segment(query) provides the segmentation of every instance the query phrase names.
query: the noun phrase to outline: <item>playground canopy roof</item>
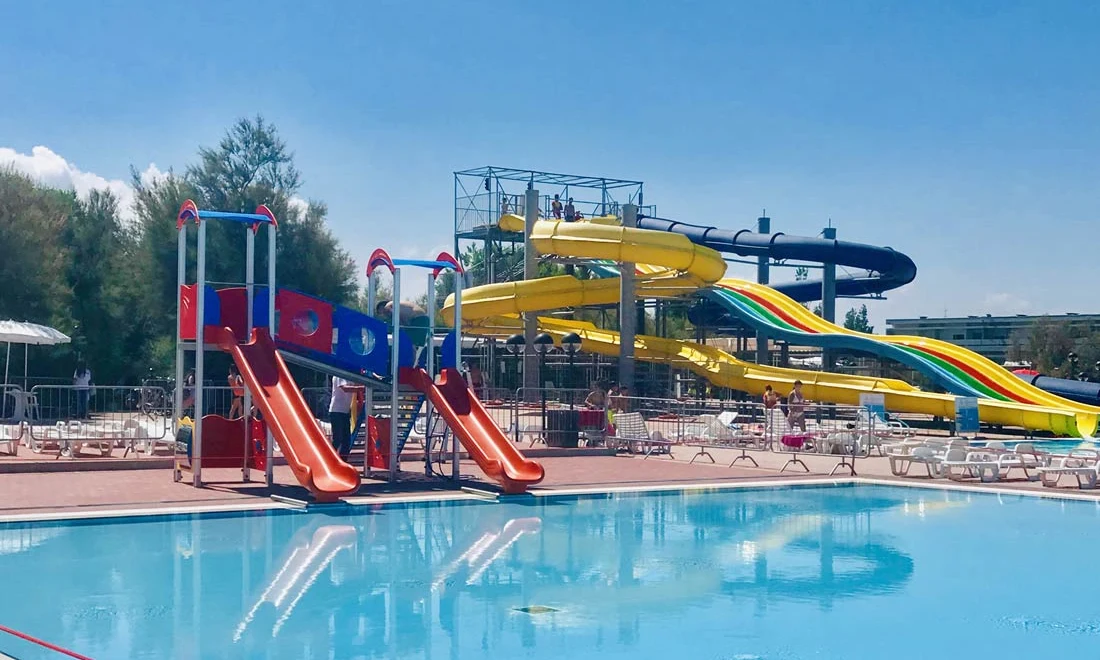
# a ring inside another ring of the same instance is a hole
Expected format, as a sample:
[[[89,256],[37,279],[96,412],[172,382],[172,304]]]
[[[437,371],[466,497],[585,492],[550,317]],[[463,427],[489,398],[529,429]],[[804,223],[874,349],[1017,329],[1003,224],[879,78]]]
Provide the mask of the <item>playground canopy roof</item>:
[[[53,328],[33,323],[10,320],[0,320],[0,342],[34,345],[52,345],[70,343],[70,337]]]

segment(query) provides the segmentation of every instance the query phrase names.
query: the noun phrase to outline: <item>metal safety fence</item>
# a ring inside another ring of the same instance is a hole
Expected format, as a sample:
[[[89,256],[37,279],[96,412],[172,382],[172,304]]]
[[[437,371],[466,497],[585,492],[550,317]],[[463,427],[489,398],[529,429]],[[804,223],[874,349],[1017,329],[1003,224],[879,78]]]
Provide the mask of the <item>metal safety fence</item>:
[[[33,419],[24,422],[23,442],[36,453],[56,448],[58,456],[77,457],[85,447],[94,448],[100,455],[109,456],[117,449],[124,449],[123,456],[133,452],[151,456],[161,447],[172,447],[172,424],[170,408],[143,406],[141,402],[152,400],[161,401],[168,400],[168,394],[159,388],[123,386],[97,386],[81,388],[70,385],[40,385],[31,389],[26,404],[33,412]]]

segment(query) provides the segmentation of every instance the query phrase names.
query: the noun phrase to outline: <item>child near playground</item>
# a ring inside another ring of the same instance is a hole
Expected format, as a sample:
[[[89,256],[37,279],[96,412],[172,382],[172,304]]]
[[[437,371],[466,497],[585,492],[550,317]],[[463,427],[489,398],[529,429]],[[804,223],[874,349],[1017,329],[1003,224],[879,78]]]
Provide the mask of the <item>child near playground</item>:
[[[243,401],[244,391],[243,380],[237,369],[234,365],[230,365],[228,371],[228,376],[227,381],[232,394],[232,401],[228,417],[230,419],[234,419],[243,416]]]
[[[804,434],[807,428],[805,417],[805,413],[807,400],[802,391],[802,382],[795,379],[792,390],[788,397],[787,406],[788,412],[787,416],[789,425],[793,428],[797,428]]]
[[[562,219],[563,206],[560,200],[559,195],[555,194],[552,201],[551,205],[551,209],[553,217],[558,220]]]

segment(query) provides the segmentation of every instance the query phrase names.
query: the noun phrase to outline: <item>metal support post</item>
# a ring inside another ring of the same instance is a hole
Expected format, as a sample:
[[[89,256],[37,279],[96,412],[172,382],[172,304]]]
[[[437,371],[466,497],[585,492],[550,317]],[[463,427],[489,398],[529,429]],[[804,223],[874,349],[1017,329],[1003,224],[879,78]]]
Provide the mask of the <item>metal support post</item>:
[[[375,288],[376,284],[375,275],[376,269],[371,268],[368,275],[367,292],[368,308],[366,312],[368,316],[375,317],[376,313],[375,309],[377,304]]]
[[[534,351],[534,339],[537,333],[537,314],[533,312],[523,313],[525,345],[524,352],[523,387],[527,397],[531,397],[541,384],[537,382],[538,377],[537,366],[537,357]],[[529,186],[526,191],[525,206],[525,230],[524,279],[529,282],[537,277],[537,256],[531,238],[533,228],[538,219],[539,191]]]
[[[634,390],[635,370],[634,353],[637,317],[635,309],[636,304],[635,287],[635,264],[631,262],[623,262],[620,267],[620,290],[619,313],[620,334],[619,357],[619,385]],[[637,226],[638,206],[628,203],[623,206],[622,224],[624,228],[633,228]]]
[[[178,420],[182,418],[183,385],[185,376],[184,361],[184,349],[180,334],[182,317],[182,288],[185,284],[186,274],[186,264],[187,236],[186,223],[178,229],[177,246],[178,253],[177,266],[176,310],[177,310],[175,329],[176,347],[175,381],[178,385],[174,388],[173,405],[174,416],[173,423],[173,429],[178,424]]]
[[[757,356],[757,364],[769,364],[770,360],[769,347],[768,348],[769,337],[764,331],[758,330],[756,334]],[[769,283],[769,268],[770,254],[764,253],[758,257],[757,282],[765,285]],[[770,218],[766,216],[761,216],[758,220],[758,233],[767,234],[771,232],[770,223]]]
[[[461,369],[462,359],[462,292],[464,284],[462,271],[454,270],[454,317],[455,349],[456,353],[455,358],[456,365]],[[460,479],[460,463],[459,442],[457,434],[452,431],[452,479],[457,483]],[[537,206],[537,193],[535,198]]]
[[[246,340],[251,338],[254,321],[253,309],[255,277],[255,229],[251,227],[246,227],[246,272],[245,276],[246,292]],[[245,419],[244,432],[244,441],[245,449],[242,470],[243,480],[247,482],[251,480],[250,459],[252,451],[251,438],[251,390],[245,387],[241,413]]]
[[[192,453],[192,463],[193,485],[201,488],[202,446],[202,420],[204,408],[204,342],[206,263],[206,232],[207,224],[198,219],[197,275],[196,288],[197,305],[196,328],[196,346],[195,369],[196,378],[194,394],[195,415],[194,419]]]
[[[433,271],[429,276],[427,295],[427,312],[429,316],[429,327],[427,353],[425,363],[426,371],[433,380],[435,376],[434,349],[435,325],[435,286],[437,278]],[[424,458],[426,475],[431,475],[431,430],[430,425],[433,408],[432,403],[429,397],[425,397],[425,453]]]
[[[394,268],[393,273],[393,308],[392,319],[393,335],[391,349],[391,405],[389,451],[389,481],[394,482],[397,478],[397,453],[399,441],[398,416],[399,401],[400,321],[400,285],[401,281],[400,268]]]
[[[275,311],[276,307],[277,286],[276,281],[277,230],[274,223],[268,223],[267,233],[268,237],[268,319],[269,333],[273,340],[276,336],[277,330]],[[265,440],[265,485],[270,488],[273,483],[274,443],[273,436],[268,427]]]

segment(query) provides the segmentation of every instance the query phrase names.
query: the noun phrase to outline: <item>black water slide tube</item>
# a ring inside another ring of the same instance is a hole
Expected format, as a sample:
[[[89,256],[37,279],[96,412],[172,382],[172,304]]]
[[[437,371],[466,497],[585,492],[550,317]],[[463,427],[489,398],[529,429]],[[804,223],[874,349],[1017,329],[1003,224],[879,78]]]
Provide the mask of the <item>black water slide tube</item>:
[[[773,259],[827,263],[867,271],[862,274],[838,275],[836,281],[836,296],[847,297],[880,294],[906,285],[915,279],[917,270],[915,263],[907,256],[888,247],[880,247],[840,240],[791,236],[781,233],[765,234],[744,230],[731,230],[688,224],[660,218],[639,217],[637,227],[644,229],[673,232],[685,235],[694,243],[720,251],[746,257],[768,256]],[[822,294],[822,281],[818,279],[787,283],[770,286],[798,302],[820,301]]]
[[[1096,406],[1100,406],[1100,383],[1026,374],[1015,374],[1026,382],[1039,388],[1075,402]]]

